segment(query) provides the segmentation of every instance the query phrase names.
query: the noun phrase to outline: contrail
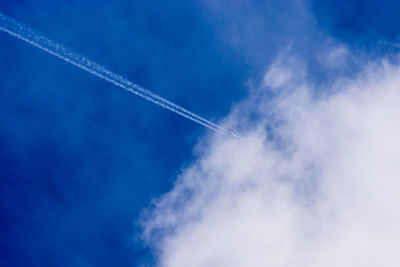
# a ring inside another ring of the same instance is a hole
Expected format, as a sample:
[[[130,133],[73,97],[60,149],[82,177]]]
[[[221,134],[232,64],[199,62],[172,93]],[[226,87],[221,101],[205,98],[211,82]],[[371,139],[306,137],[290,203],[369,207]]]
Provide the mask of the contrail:
[[[178,114],[197,123],[217,132],[230,135],[236,138],[240,138],[239,136],[189,111],[184,108],[165,99],[113,72],[107,69],[101,65],[85,57],[74,52],[60,44],[57,43],[38,33],[29,27],[20,23],[12,18],[0,13],[0,30],[1,30],[26,42],[69,63],[82,69],[128,91],[137,95],[162,107]]]

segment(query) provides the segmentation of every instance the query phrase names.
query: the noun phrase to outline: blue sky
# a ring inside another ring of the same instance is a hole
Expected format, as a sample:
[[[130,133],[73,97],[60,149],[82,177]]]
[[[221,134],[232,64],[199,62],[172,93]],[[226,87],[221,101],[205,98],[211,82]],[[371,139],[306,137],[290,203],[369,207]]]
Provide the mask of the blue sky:
[[[152,200],[170,191],[178,175],[196,159],[194,148],[207,132],[204,128],[137,97],[1,32],[0,43],[0,266],[137,266],[154,263],[157,256],[139,237],[142,230],[138,222],[141,212],[150,205]],[[212,121],[219,121],[229,114],[234,104],[246,98],[252,85],[260,83],[268,67],[282,50],[288,49],[305,63],[308,79],[318,83],[333,79],[339,75],[350,76],[358,71],[359,65],[350,62],[341,69],[332,70],[320,65],[315,52],[338,43],[350,49],[358,60],[371,59],[396,54],[399,48],[400,4],[396,1],[268,1],[229,1],[218,3],[214,1],[97,1],[3,0],[0,4],[0,11],[41,32],[61,43],[162,96]]]

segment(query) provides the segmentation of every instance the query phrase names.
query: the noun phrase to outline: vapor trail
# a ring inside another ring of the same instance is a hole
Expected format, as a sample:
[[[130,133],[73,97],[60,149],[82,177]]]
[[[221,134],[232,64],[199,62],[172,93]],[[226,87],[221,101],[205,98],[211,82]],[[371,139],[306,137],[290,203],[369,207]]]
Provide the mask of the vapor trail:
[[[74,52],[60,44],[57,43],[49,39],[45,36],[36,32],[29,27],[20,23],[12,18],[0,13],[0,30],[1,30],[26,42],[41,49],[42,50],[60,58],[61,59],[84,70],[128,91],[137,95],[162,107],[178,114],[197,123],[217,132],[228,134],[234,137],[240,138],[232,132],[225,129],[189,111],[184,108],[169,101],[136,84],[117,74],[112,72],[101,65],[85,57]]]

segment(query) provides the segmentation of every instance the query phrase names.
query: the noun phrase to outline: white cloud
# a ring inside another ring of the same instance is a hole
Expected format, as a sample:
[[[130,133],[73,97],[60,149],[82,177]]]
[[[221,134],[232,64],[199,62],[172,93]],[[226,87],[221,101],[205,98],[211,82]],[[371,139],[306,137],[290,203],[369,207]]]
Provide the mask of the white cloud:
[[[246,121],[254,127],[244,131],[244,142],[215,136],[192,165],[182,172],[173,190],[158,200],[154,209],[144,224],[145,228],[144,237],[158,252],[160,266],[170,267],[223,266],[237,267],[294,266],[304,267],[369,266],[400,266],[400,104],[400,67],[385,62],[370,64],[352,80],[341,80],[327,90],[322,88],[316,89],[305,80],[305,76],[294,71],[299,64],[283,64],[278,60],[266,74],[261,90],[267,90],[264,86],[281,87],[280,94],[273,99],[261,99],[263,92],[253,92],[249,99],[238,105],[227,120],[231,122]],[[251,121],[244,109],[255,109],[259,116],[256,121]],[[294,79],[287,77],[296,77],[295,82],[287,82]]]

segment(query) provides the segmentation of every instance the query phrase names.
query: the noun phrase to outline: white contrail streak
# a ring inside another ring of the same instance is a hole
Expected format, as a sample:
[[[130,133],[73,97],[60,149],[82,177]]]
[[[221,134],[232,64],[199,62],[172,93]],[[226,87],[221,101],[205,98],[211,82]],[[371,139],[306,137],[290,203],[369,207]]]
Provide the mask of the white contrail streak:
[[[239,138],[236,134],[221,127],[169,101],[134,83],[119,75],[108,70],[101,65],[96,63],[85,57],[74,52],[60,44],[59,44],[36,32],[32,29],[1,13],[0,14],[0,30],[1,30],[26,42],[41,49],[42,50],[60,58],[61,59],[86,71],[118,86],[145,99],[195,122],[217,132],[228,134],[234,137]]]

